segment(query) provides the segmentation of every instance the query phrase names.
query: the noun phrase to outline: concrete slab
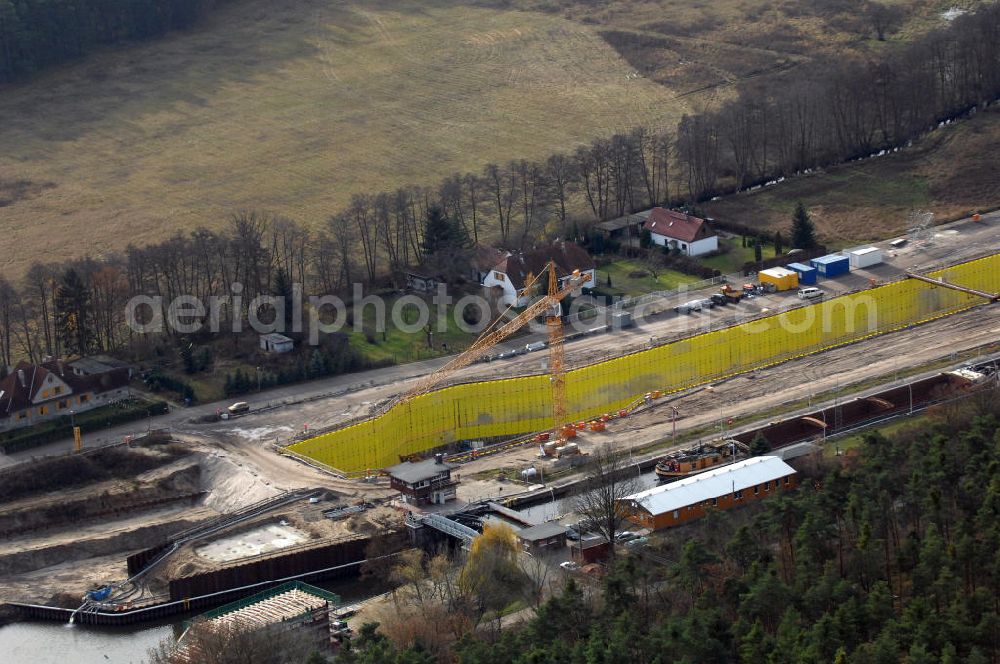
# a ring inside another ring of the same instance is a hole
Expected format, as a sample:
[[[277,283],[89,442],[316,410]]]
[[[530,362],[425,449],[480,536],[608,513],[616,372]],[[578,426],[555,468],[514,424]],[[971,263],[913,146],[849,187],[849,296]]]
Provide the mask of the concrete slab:
[[[194,549],[196,554],[214,562],[228,562],[275,551],[302,543],[309,539],[309,534],[292,526],[274,523],[262,526],[234,535],[218,539]]]

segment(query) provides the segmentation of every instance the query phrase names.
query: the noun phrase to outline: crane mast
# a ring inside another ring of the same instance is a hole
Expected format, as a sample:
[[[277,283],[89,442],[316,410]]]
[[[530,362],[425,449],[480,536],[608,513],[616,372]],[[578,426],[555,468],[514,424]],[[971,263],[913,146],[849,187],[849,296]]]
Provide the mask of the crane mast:
[[[530,276],[521,292],[528,293],[535,287],[544,272],[548,271],[547,293],[505,324],[498,325],[504,316],[498,317],[467,350],[454,358],[443,367],[418,381],[412,388],[397,398],[386,403],[379,410],[384,413],[392,407],[409,401],[438,387],[457,371],[481,359],[496,345],[519,330],[535,318],[544,314],[548,334],[549,370],[553,399],[553,427],[560,427],[565,421],[566,415],[565,376],[563,343],[564,338],[560,303],[568,294],[582,285],[583,279],[578,270],[573,272],[565,285],[560,288],[556,267],[554,261],[549,261],[539,274]]]

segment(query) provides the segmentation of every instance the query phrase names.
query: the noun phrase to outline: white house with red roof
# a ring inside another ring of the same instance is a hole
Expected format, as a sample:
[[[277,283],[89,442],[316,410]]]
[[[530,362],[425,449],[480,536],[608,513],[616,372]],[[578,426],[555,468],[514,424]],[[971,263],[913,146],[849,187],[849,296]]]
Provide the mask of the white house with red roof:
[[[718,250],[718,237],[705,220],[680,212],[657,207],[652,209],[643,226],[643,230],[649,230],[653,244],[675,248],[689,256],[698,256]]]
[[[596,264],[586,250],[574,243],[561,241],[524,253],[507,253],[482,280],[484,289],[496,289],[499,293],[498,301],[506,305],[526,306],[534,293],[524,293],[524,287],[531,277],[539,275],[549,261],[554,261],[560,288],[570,278],[574,271],[578,270],[585,280],[580,288],[593,288],[596,284]]]

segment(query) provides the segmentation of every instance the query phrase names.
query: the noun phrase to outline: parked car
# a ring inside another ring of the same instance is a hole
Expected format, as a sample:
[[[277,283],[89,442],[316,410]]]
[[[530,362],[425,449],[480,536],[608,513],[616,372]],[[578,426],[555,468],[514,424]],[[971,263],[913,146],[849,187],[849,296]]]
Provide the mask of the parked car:
[[[577,530],[573,528],[569,528],[566,533],[567,539],[571,541],[579,541],[581,537],[581,533]]]
[[[823,297],[824,293],[821,289],[814,287],[807,287],[799,290],[798,293],[798,297],[801,299],[814,299]]]
[[[619,532],[615,536],[615,541],[622,543],[637,539],[640,536],[631,531],[626,531]]]
[[[566,561],[561,563],[560,563],[559,567],[566,571],[577,571],[580,567],[579,563],[572,561]]]
[[[724,294],[720,293],[716,293],[711,295],[711,300],[715,305],[724,306],[728,304],[728,299]]]
[[[227,411],[231,414],[236,414],[245,413],[249,412],[250,408],[249,403],[245,402],[236,402],[228,407]]]
[[[703,300],[693,300],[674,307],[674,311],[677,313],[689,313],[692,311],[700,311],[702,308]]]
[[[648,543],[649,539],[646,537],[637,537],[637,538],[629,541],[624,544],[630,548],[634,548],[642,546]]]

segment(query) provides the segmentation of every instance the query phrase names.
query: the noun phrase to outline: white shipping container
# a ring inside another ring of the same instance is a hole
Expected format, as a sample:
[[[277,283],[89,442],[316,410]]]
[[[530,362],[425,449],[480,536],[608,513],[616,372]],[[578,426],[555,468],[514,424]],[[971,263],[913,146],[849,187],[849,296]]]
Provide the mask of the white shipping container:
[[[871,267],[882,263],[882,257],[881,250],[875,247],[867,247],[859,249],[853,250],[848,253],[851,269]]]

